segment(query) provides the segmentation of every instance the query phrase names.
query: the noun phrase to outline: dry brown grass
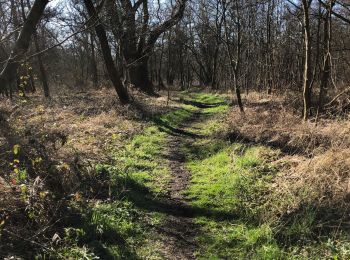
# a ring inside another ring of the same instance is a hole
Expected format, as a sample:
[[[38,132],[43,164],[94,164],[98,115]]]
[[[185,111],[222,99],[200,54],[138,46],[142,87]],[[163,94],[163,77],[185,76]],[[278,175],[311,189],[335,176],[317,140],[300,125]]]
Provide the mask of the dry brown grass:
[[[290,154],[298,154],[310,157],[323,153],[332,148],[346,148],[350,146],[350,121],[344,119],[320,119],[317,125],[313,122],[303,122],[293,107],[293,99],[276,96],[266,97],[253,93],[246,100],[245,116],[240,115],[237,111],[233,111],[230,117],[232,137],[250,142],[261,143],[265,145],[280,149],[284,152]]]
[[[271,162],[279,171],[270,189],[269,199],[271,204],[265,218],[270,219],[276,218],[290,220],[300,216],[309,210],[313,211],[317,220],[312,228],[323,229],[327,228],[337,232],[341,227],[350,226],[348,219],[350,202],[350,121],[346,118],[321,118],[317,125],[312,121],[304,123],[294,107],[293,99],[276,96],[267,97],[254,93],[246,99],[246,113],[243,117],[236,109],[229,116],[230,134],[230,140],[262,145],[280,151],[279,156],[275,161]]]
[[[282,210],[288,212],[295,211],[302,204],[307,204],[314,205],[332,210],[337,209],[347,209],[349,205],[349,198],[350,192],[349,188],[350,174],[350,149],[331,149],[323,154],[315,156],[311,159],[300,160],[297,164],[286,171],[281,173],[276,180],[274,188],[278,196],[287,197],[291,199]]]
[[[14,249],[13,255],[22,250],[19,244],[14,245],[13,241],[25,241],[34,247],[50,244],[55,226],[66,219],[65,210],[66,204],[70,199],[72,194],[92,199],[99,195],[99,180],[95,173],[94,165],[111,160],[110,148],[117,149],[129,138],[136,133],[140,132],[148,124],[146,119],[171,108],[171,103],[168,107],[166,98],[151,98],[137,92],[133,93],[135,100],[133,105],[121,106],[117,100],[112,88],[103,90],[55,95],[50,101],[46,101],[38,94],[32,95],[27,98],[16,98],[12,100],[2,99],[0,105],[0,155],[0,223],[5,222],[1,227],[3,235],[0,239],[0,252],[10,252]],[[15,181],[15,168],[27,170],[28,178],[20,182]],[[14,145],[20,145],[19,154],[15,155],[13,149]],[[32,212],[36,212],[36,216],[30,216]]]

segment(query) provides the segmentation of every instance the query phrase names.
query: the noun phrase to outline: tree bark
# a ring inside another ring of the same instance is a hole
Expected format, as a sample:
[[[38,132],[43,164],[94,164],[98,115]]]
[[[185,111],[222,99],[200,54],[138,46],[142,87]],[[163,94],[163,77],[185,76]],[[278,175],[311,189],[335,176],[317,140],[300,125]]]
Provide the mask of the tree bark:
[[[233,84],[237,100],[238,105],[241,113],[244,113],[244,107],[242,101],[240,87],[238,81],[239,71],[241,59],[242,38],[242,34],[240,21],[239,8],[238,4],[236,0],[235,5],[235,9],[237,21],[236,20],[237,30],[237,42],[235,45],[235,52],[236,54],[235,61],[231,50],[230,44],[228,28],[226,18],[226,10],[227,6],[225,1],[223,1],[223,10],[225,34],[225,44],[229,60],[230,60],[230,71],[231,83],[233,77]]]
[[[50,98],[50,91],[47,76],[47,74],[43,63],[41,54],[38,54],[37,58],[38,60],[39,69],[40,73],[40,77],[42,84],[45,98]],[[36,31],[34,34],[34,41],[36,52],[40,52],[39,42],[38,39]]]
[[[153,95],[154,93],[153,85],[150,79],[149,74],[148,63],[149,57],[145,56],[138,61],[137,64],[133,65],[130,66],[129,71],[130,75],[131,83],[139,88],[144,92],[148,94]]]
[[[50,98],[49,84],[48,83],[46,71],[44,65],[43,66],[42,56],[40,53],[39,41],[37,33],[37,30],[35,30],[33,34],[34,40],[35,51],[38,53],[37,58],[38,58],[38,62],[40,74],[40,78],[42,83],[44,94],[44,95],[46,98]],[[23,20],[26,20],[26,18],[24,10],[24,4],[23,0],[21,1],[22,11]],[[31,5],[29,0],[27,0],[26,3],[27,7],[31,9]],[[34,79],[33,81],[33,85],[32,85],[35,89],[34,83]],[[31,79],[32,77],[32,72],[31,74]]]

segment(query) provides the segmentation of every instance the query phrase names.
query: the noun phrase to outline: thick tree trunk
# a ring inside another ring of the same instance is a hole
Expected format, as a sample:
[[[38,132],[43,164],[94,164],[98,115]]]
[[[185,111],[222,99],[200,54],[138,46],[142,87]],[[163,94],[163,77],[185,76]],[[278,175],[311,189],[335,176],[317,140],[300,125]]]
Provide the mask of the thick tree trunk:
[[[144,92],[153,95],[155,94],[152,82],[149,76],[148,64],[149,54],[153,51],[155,44],[160,36],[166,31],[180,21],[184,13],[185,7],[187,0],[180,0],[176,2],[169,18],[162,23],[154,25],[150,29],[150,19],[148,7],[148,1],[139,0],[132,4],[131,1],[121,1],[119,8],[121,9],[115,11],[110,17],[111,24],[113,24],[112,28],[114,35],[120,39],[121,49],[123,53],[124,57],[127,62],[131,81],[134,85]],[[106,3],[108,10],[113,10],[115,7],[115,1],[111,0],[107,0]],[[141,22],[140,29],[135,26]],[[119,17],[119,13],[123,13],[122,17]],[[139,9],[142,5],[142,11]]]
[[[0,75],[0,90],[3,92],[8,93],[8,90],[11,90],[11,86],[16,80],[16,73],[20,60],[29,48],[30,41],[31,37],[35,31],[36,26],[38,23],[43,13],[45,8],[49,1],[47,0],[36,0],[33,5],[23,26],[8,60],[7,61]]]
[[[148,62],[149,58],[150,57],[146,56],[140,59],[139,59],[137,63],[132,65],[131,66],[129,70],[131,83],[135,86],[136,86],[142,91],[146,93],[151,95],[155,95],[154,88],[152,83],[149,77],[149,73]]]
[[[40,52],[39,41],[36,29],[33,34],[34,36],[34,40],[35,50],[38,54],[39,53],[37,57],[38,58],[38,62],[40,74],[40,78],[42,83],[44,94],[44,95],[46,98],[50,98],[49,84],[48,83],[46,71],[44,65],[43,66],[42,55],[38,52]],[[24,10],[24,3],[25,2],[21,1],[23,19],[26,20],[26,18]],[[27,0],[26,3],[28,8],[31,8],[31,5],[29,0]],[[34,84],[34,79],[33,82]]]
[[[95,27],[96,34],[99,39],[103,56],[108,74],[111,81],[116,91],[121,102],[125,104],[129,102],[129,96],[127,91],[124,87],[120,78],[120,74],[118,72],[112,57],[110,47],[108,41],[107,35],[102,23],[98,23]],[[98,16],[94,6],[91,0],[83,0],[86,7],[90,17],[93,17],[95,21],[98,20]]]
[[[33,94],[36,90],[36,89],[34,77],[32,68],[27,66],[27,61],[25,62],[26,66],[27,73],[25,74],[29,76],[29,81],[30,83],[29,88],[25,89],[28,91],[31,91]],[[21,7],[21,11],[23,20],[24,22],[26,20],[25,7],[24,0],[21,0],[20,3]],[[29,0],[27,0],[26,3],[28,8],[30,9],[31,7]],[[34,37],[36,37],[36,33],[34,31]],[[15,27],[17,27],[16,25]],[[37,40],[36,38],[35,40]],[[18,74],[17,76],[19,76]]]

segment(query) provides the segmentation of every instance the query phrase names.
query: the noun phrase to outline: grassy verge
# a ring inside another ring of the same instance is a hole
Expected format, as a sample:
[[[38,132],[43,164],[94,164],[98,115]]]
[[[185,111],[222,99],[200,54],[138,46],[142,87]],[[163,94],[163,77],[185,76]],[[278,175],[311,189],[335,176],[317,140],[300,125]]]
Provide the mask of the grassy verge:
[[[314,207],[306,207],[295,214],[281,211],[291,198],[287,196],[278,196],[274,187],[274,182],[279,173],[279,169],[272,164],[280,155],[280,151],[265,146],[240,143],[230,143],[221,138],[219,133],[225,131],[225,127],[222,123],[222,114],[228,109],[218,107],[214,108],[205,108],[202,113],[217,114],[191,127],[199,134],[206,135],[206,138],[198,140],[194,143],[185,144],[182,148],[187,155],[187,167],[192,174],[191,183],[186,193],[193,206],[217,212],[216,217],[204,216],[196,216],[196,222],[202,227],[202,232],[197,238],[200,245],[197,255],[199,259],[348,259],[350,255],[348,238],[341,231],[337,234],[319,234],[317,228],[321,223],[317,216],[321,210]],[[305,188],[306,193],[295,195],[302,199],[309,197]]]
[[[264,195],[268,190],[268,185],[274,174],[274,170],[265,168],[266,166],[261,159],[261,153],[266,151],[261,147],[245,147],[241,145],[235,145],[231,146],[226,144],[218,151],[209,155],[208,157],[190,161],[187,165],[193,175],[190,187],[188,191],[188,196],[193,200],[193,204],[200,207],[204,207],[221,212],[223,217],[222,219],[213,219],[206,217],[201,217],[197,218],[197,222],[203,227],[203,234],[198,239],[201,245],[199,253],[200,259],[277,259],[283,255],[273,236],[273,231],[270,225],[266,223],[259,225],[257,218],[264,209]]]

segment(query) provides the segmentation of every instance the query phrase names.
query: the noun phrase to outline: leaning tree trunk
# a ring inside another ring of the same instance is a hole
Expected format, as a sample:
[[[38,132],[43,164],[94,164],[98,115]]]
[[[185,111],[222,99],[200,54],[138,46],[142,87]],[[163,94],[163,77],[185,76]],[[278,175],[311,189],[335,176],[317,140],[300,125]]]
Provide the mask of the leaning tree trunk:
[[[37,56],[40,74],[40,78],[41,80],[45,98],[50,98],[50,93],[49,86],[48,82],[47,75],[42,59],[42,55],[40,53],[39,41],[37,31],[36,29],[33,34],[35,50],[38,54]],[[26,20],[26,18],[24,10],[24,4],[23,0],[21,2],[23,19]],[[27,0],[26,3],[28,8],[31,8],[31,5],[29,0]]]
[[[34,4],[30,11],[26,20],[24,23],[18,38],[17,39],[10,55],[0,75],[0,91],[5,93],[7,95],[9,90],[11,90],[11,87],[16,80],[16,73],[21,59],[28,49],[30,44],[30,40],[40,19],[43,14],[45,8],[49,1],[50,0],[35,0]]]
[[[107,71],[110,79],[117,93],[121,103],[128,103],[130,99],[127,90],[124,86],[120,78],[120,74],[118,72],[112,57],[110,47],[108,41],[107,35],[103,25],[97,21],[97,25],[95,27],[96,34],[100,42],[102,54],[104,59]],[[94,22],[98,19],[98,15],[92,1],[90,0],[84,0],[84,3],[87,9],[89,16],[92,17]]]

